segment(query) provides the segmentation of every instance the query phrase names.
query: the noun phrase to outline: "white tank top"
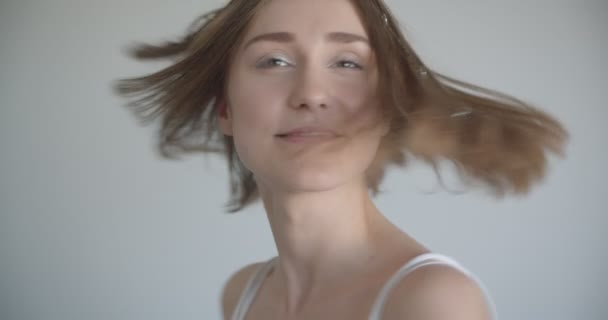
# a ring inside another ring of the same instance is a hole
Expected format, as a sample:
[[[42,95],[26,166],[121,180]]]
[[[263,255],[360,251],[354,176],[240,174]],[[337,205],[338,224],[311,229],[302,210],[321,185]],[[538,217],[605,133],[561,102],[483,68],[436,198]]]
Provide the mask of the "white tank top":
[[[455,268],[477,283],[484,295],[487,304],[491,312],[491,319],[497,320],[497,314],[496,309],[487,289],[481,281],[474,275],[454,260],[444,255],[433,253],[425,253],[414,258],[409,261],[402,267],[384,284],[374,302],[368,320],[381,320],[383,307],[392,289],[404,278],[410,273],[418,268],[430,265],[446,265]],[[244,320],[247,313],[258,291],[277,261],[276,256],[265,263],[255,272],[242,292],[240,299],[233,313],[231,320]]]

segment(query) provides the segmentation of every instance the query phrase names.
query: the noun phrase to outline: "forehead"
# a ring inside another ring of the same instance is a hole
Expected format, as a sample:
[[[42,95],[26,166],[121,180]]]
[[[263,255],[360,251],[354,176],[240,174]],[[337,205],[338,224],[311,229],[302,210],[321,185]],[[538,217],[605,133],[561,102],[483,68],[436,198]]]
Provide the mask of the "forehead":
[[[353,3],[349,0],[269,0],[262,6],[250,25],[248,33],[249,35],[268,32],[290,32],[296,34],[309,34],[333,32],[348,32],[362,35],[366,35],[365,28]]]

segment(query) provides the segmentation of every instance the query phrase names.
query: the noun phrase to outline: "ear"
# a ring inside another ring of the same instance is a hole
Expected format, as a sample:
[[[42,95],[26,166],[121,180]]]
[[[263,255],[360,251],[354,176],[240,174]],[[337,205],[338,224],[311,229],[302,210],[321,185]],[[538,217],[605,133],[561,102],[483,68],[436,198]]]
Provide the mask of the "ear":
[[[227,102],[224,98],[218,98],[214,105],[214,110],[217,114],[218,118],[218,123],[220,130],[224,135],[229,136],[233,136],[232,125],[232,120],[231,111],[229,106]]]

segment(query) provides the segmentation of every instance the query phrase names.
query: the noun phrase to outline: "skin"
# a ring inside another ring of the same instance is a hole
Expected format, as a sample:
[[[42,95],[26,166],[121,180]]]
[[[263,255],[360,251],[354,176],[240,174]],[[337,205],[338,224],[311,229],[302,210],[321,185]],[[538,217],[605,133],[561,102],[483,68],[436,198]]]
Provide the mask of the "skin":
[[[354,6],[347,0],[274,0],[263,7],[252,22],[229,70],[227,95],[223,100],[228,112],[220,121],[220,128],[225,135],[233,136],[239,157],[255,177],[279,253],[279,263],[263,284],[246,319],[366,319],[377,293],[390,276],[408,260],[428,250],[388,221],[372,202],[365,180],[365,171],[372,163],[381,140],[388,132],[388,125],[380,120],[376,92],[378,77],[375,56],[367,41],[368,36]],[[384,310],[384,319],[487,319],[479,289],[466,277],[449,267],[423,267],[403,280],[393,292]],[[260,264],[254,264],[241,269],[227,281],[223,296],[224,317],[229,319],[246,282]],[[279,135],[300,127],[314,127],[313,132],[285,139]]]

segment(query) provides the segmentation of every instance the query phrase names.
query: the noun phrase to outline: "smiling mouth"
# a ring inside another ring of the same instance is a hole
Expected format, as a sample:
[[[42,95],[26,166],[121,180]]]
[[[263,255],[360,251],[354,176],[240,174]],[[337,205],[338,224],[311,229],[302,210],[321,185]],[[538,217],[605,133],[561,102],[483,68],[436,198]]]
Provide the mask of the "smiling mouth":
[[[336,138],[335,134],[328,132],[301,132],[297,133],[281,134],[277,135],[277,137],[285,141],[293,143],[303,143],[320,142]]]
[[[333,136],[335,135],[328,132],[302,132],[300,133],[294,133],[280,134],[276,136],[281,137],[308,137],[327,136]]]

